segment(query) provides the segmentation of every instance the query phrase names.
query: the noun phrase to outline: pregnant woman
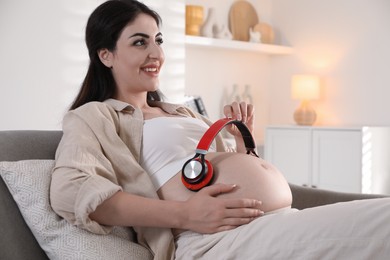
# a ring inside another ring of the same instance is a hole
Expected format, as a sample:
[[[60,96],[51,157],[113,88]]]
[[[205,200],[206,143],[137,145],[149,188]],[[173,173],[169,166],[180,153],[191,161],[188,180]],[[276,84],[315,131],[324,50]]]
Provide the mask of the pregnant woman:
[[[51,203],[57,213],[77,225],[98,233],[107,233],[113,225],[140,227],[138,234],[140,242],[152,245],[148,240],[154,228],[173,228],[176,235],[185,229],[203,233],[210,233],[231,229],[250,222],[265,212],[291,206],[291,193],[285,179],[275,168],[255,156],[247,155],[241,134],[234,126],[226,126],[237,138],[237,152],[226,152],[222,139],[218,136],[206,157],[214,166],[215,175],[213,183],[218,183],[198,192],[189,191],[181,182],[181,169],[186,160],[193,156],[198,142],[211,123],[200,115],[184,107],[161,102],[158,77],[164,61],[162,46],[163,38],[159,28],[160,18],[156,13],[137,1],[108,1],[96,9],[89,19],[86,30],[86,40],[91,62],[80,92],[63,121],[63,138],[57,151],[55,168],[51,188]],[[235,103],[224,107],[226,116],[240,120],[253,132],[254,118],[252,105]]]
[[[275,212],[289,212],[292,199],[289,187],[282,174],[274,167],[258,157],[246,154],[245,144],[240,132],[234,125],[228,125],[227,130],[236,138],[236,151],[226,148],[221,137],[217,136],[205,158],[213,165],[215,174],[212,184],[196,192],[188,190],[181,181],[181,170],[184,163],[193,156],[198,142],[211,124],[207,119],[183,106],[164,103],[159,88],[159,74],[164,62],[164,56],[162,48],[163,36],[160,30],[160,16],[145,5],[135,0],[110,0],[98,6],[88,19],[86,30],[86,42],[89,52],[90,64],[79,93],[63,120],[63,136],[56,154],[56,165],[53,171],[50,193],[51,205],[56,212],[74,225],[98,234],[108,234],[115,225],[133,227],[137,233],[138,243],[150,249],[157,259],[190,258],[189,251],[201,258],[214,253],[213,248],[220,248],[220,252],[230,248],[238,252],[232,245],[240,246],[244,239],[235,240],[241,227],[248,227],[253,232],[258,233],[251,225],[270,216],[283,216]],[[254,110],[252,104],[234,103],[224,106],[224,116],[243,122],[252,133],[254,125]],[[196,251],[187,248],[192,238],[204,238]],[[258,245],[267,242],[247,237]],[[225,238],[232,242],[224,245]],[[250,253],[245,247],[241,250]]]

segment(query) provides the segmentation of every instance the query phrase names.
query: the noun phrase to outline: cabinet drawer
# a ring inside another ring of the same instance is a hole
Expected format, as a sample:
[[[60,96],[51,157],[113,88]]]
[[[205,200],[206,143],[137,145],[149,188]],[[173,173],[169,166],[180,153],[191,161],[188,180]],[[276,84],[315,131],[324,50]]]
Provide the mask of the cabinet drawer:
[[[290,130],[288,131],[280,129],[266,129],[265,155],[265,159],[277,167],[283,174],[288,181],[300,185],[310,185],[311,157],[311,134],[309,130]]]
[[[330,131],[324,130],[313,131],[313,163],[312,167],[313,179],[313,184],[318,187],[332,190],[350,192],[361,192],[362,186],[361,182],[362,158],[362,136],[361,131],[340,131],[334,130]]]

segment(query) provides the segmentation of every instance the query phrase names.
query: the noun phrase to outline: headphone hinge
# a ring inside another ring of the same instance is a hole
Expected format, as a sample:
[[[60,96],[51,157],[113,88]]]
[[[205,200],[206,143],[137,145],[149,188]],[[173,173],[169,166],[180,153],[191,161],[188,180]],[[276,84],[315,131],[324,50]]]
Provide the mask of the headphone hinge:
[[[196,154],[200,154],[205,155],[207,154],[207,150],[199,149],[197,149],[195,150]]]

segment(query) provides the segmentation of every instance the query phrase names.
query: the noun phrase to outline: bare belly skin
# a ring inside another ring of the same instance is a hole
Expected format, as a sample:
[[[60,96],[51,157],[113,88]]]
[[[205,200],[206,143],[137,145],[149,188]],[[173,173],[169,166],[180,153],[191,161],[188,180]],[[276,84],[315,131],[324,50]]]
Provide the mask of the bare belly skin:
[[[284,177],[274,166],[262,159],[253,156],[240,153],[208,153],[205,158],[210,161],[214,169],[214,176],[213,183],[237,184],[237,188],[231,192],[219,195],[218,197],[225,198],[243,198],[256,199],[262,201],[261,209],[266,213],[267,212],[282,208],[291,206],[292,200],[292,195],[288,184]],[[196,193],[189,190],[181,183],[181,172],[179,172],[157,191],[161,199],[167,200],[186,201]]]

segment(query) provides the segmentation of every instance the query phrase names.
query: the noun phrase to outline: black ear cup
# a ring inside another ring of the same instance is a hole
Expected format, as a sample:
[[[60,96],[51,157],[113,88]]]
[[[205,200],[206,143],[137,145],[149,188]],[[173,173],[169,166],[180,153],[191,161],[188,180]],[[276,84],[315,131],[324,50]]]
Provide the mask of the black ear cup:
[[[183,165],[182,172],[182,182],[188,189],[193,191],[197,191],[210,184],[213,178],[213,168],[211,164],[208,160],[205,160],[203,154],[202,156],[196,155],[195,157],[189,160]]]

